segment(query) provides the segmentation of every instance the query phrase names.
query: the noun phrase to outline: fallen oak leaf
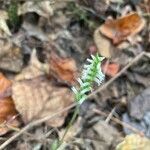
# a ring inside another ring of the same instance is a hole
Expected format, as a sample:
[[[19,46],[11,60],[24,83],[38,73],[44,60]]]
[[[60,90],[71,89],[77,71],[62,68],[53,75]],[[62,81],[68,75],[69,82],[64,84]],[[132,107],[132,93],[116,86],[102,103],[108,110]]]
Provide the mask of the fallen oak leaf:
[[[58,56],[54,53],[51,53],[50,60],[50,72],[49,70],[50,76],[52,76],[56,79],[61,82],[65,82],[69,84],[71,84],[75,83],[76,79],[77,69],[75,61],[71,58],[62,58]]]
[[[6,79],[4,75],[0,73],[0,135],[2,135],[8,132],[10,130],[7,128],[7,124],[8,125],[15,127],[18,127],[20,123],[19,122],[16,118],[13,117],[17,116],[17,112],[16,111],[15,106],[11,97],[9,96],[11,95],[10,88],[12,84],[11,81],[10,82],[7,78]],[[3,127],[2,124],[5,124]]]
[[[102,26],[101,24],[100,31],[101,33],[107,37],[111,39],[112,39],[113,43],[114,44],[118,44],[122,41],[127,39],[129,36],[131,37],[135,35],[142,30],[145,24],[145,20],[135,12],[122,17],[115,20],[109,20],[111,19],[106,20],[106,21]]]
[[[27,123],[33,120],[42,118],[49,115],[54,113],[57,111],[61,110],[66,107],[70,105],[73,101],[73,95],[69,90],[68,88],[62,87],[58,87],[54,85],[44,76],[39,76],[39,77],[28,80],[24,80],[15,82],[12,87],[12,97],[13,97],[16,108],[21,115],[24,122]],[[62,125],[67,114],[67,112],[60,114],[52,120],[47,121],[46,123],[51,126],[54,127],[58,127]]]

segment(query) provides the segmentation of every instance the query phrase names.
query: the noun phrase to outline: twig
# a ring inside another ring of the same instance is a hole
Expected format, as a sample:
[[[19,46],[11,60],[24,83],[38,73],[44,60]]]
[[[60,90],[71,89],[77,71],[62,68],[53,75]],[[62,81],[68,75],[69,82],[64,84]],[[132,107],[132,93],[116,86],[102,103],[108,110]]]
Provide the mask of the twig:
[[[105,89],[119,77],[130,67],[135,63],[139,61],[144,55],[147,55],[145,54],[147,53],[143,52],[141,53],[134,58],[131,62],[128,62],[130,63],[126,65],[120,72],[116,74],[116,76],[112,78],[107,82],[101,86],[96,90],[91,93],[91,94],[87,96],[87,98],[91,98],[92,96]]]
[[[116,107],[114,107],[107,117],[105,121],[106,123],[110,123],[109,122],[113,116],[113,115],[115,111]]]
[[[124,126],[129,129],[138,134],[143,135],[145,134],[141,131],[140,131],[137,129],[133,127],[127,123],[124,122],[119,120],[120,119],[114,118],[116,117],[111,117],[111,121],[112,120],[117,123],[123,126]],[[107,114],[97,109],[93,109],[93,112],[98,113],[96,114],[102,115],[106,117],[107,117]]]
[[[73,103],[73,104],[67,107],[62,110],[58,111],[59,112],[52,114],[54,115],[44,117],[44,118],[36,120],[30,123],[23,128],[17,133],[11,137],[6,141],[2,144],[0,146],[0,150],[4,149],[5,147],[11,143],[11,142],[17,138],[22,134],[33,127],[38,125],[48,120],[52,119],[58,115],[59,114],[69,110],[70,109],[76,106],[77,104],[78,103]],[[139,60],[145,55],[147,54],[144,52],[143,52],[138,55],[128,64],[117,74],[116,75],[116,76],[112,78],[102,86],[95,91],[90,94],[91,95],[87,96],[87,98],[91,98],[92,96],[108,87],[109,85],[119,77],[130,67]]]
[[[73,104],[67,107],[62,110],[58,111],[59,112],[52,114],[54,115],[44,117],[44,118],[36,120],[30,123],[23,128],[17,133],[11,137],[6,141],[2,144],[0,146],[0,150],[4,149],[4,148],[17,138],[22,134],[31,128],[40,124],[48,120],[52,119],[57,116],[57,115],[66,111],[74,107],[75,105],[76,107],[76,103],[73,103]]]
[[[65,131],[61,139],[57,148],[59,148],[63,143],[66,135],[72,125],[76,118],[79,112],[79,105],[77,105],[74,113]]]

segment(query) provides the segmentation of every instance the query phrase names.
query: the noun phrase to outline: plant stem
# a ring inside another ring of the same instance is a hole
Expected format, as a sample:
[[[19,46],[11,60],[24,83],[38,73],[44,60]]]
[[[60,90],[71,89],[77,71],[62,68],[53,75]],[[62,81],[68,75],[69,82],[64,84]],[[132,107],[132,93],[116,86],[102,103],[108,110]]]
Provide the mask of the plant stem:
[[[73,124],[73,123],[75,120],[79,112],[79,107],[80,107],[79,103],[76,107],[72,117],[63,135],[62,139],[61,139],[57,148],[58,149],[62,144],[64,140],[66,135],[70,128]]]

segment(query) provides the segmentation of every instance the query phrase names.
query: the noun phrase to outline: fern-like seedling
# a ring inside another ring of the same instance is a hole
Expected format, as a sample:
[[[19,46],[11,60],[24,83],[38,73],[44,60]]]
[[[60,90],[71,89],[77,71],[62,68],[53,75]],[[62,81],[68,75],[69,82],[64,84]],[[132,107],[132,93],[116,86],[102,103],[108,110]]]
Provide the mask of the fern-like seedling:
[[[80,87],[78,89],[74,87],[72,87],[72,89],[75,94],[75,100],[80,104],[82,104],[87,97],[87,93],[91,91],[92,91],[93,83],[95,82],[99,85],[100,85],[102,81],[103,81],[105,76],[104,75],[101,70],[101,63],[104,58],[105,57],[101,57],[97,54],[95,55],[97,56],[91,55],[91,59],[87,59],[88,64],[85,64],[83,68],[83,71],[80,79],[79,77],[78,80]]]

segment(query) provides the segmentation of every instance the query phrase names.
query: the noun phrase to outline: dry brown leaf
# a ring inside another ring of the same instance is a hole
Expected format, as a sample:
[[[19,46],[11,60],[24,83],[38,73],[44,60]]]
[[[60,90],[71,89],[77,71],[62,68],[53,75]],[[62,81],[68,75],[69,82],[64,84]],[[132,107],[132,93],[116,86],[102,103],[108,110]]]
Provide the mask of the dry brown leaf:
[[[38,39],[42,41],[49,41],[49,39],[47,35],[41,28],[42,27],[40,27],[36,25],[34,25],[24,20],[22,27],[25,31],[27,35],[27,36],[32,37],[32,36],[37,38]]]
[[[40,17],[41,16],[48,18],[53,14],[53,11],[50,5],[51,2],[49,1],[40,1],[36,2],[32,1],[28,1],[26,2],[22,5],[19,7],[18,11],[18,15],[27,14],[25,13],[33,12],[37,13]]]
[[[9,43],[3,43],[2,41],[2,47],[4,44],[4,51],[1,55],[0,62],[0,69],[6,70],[8,71],[17,72],[21,71],[23,64],[23,60],[22,56],[21,49],[13,44],[12,42],[8,41],[7,42]]]
[[[0,136],[5,134],[6,133],[10,130],[12,130],[7,127],[7,126],[16,127],[18,127],[20,124],[18,120],[16,119],[17,113],[15,109],[15,107],[12,99],[10,98],[3,98],[5,99],[0,99],[0,109],[1,107],[0,112]]]
[[[104,121],[101,120],[99,121],[93,126],[93,130],[96,135],[91,132],[87,131],[88,135],[86,136],[89,136],[94,139],[96,137],[97,140],[93,140],[93,142],[94,150],[110,150],[110,147],[114,150],[114,148],[122,138],[121,139],[121,135],[115,128]]]
[[[77,69],[75,61],[71,58],[62,58],[58,56],[54,53],[52,53],[50,57],[50,75],[51,75],[59,81],[62,82],[66,82],[70,84],[73,84],[75,82],[77,71]]]
[[[38,119],[47,116],[49,116],[61,110],[69,105],[73,102],[73,96],[67,88],[61,87],[57,87],[53,85],[52,84],[52,83],[43,76],[41,76],[30,80],[26,80],[15,82],[12,87],[13,97],[15,104],[16,108],[21,115],[24,122],[27,123],[35,119]],[[62,125],[67,114],[67,112],[58,115],[58,116],[51,120],[47,121],[47,124],[54,127],[58,127]]]
[[[33,49],[31,56],[31,58],[28,66],[22,70],[22,72],[15,77],[15,80],[20,80],[31,79],[39,76],[44,75],[44,74],[49,72],[49,66],[48,64],[44,64],[39,61],[36,54],[36,49]]]
[[[3,57],[3,56],[8,54],[12,46],[12,44],[9,40],[5,39],[0,39],[0,58]]]
[[[4,76],[1,72],[0,75],[0,99],[5,97],[7,97],[2,95],[6,95],[4,94],[8,92],[10,88],[12,83],[10,82],[12,81],[10,81],[4,77]],[[9,94],[8,96],[10,96]]]
[[[98,50],[98,52],[99,52],[101,56],[103,56],[107,58],[109,58],[113,55],[112,54],[113,47],[110,40],[105,37],[105,36],[100,33],[100,28],[98,28],[94,33],[94,41]]]
[[[4,75],[0,73],[0,135],[2,135],[8,132],[10,130],[5,125],[9,125],[12,126],[17,127],[19,124],[18,120],[15,118],[14,118],[17,114],[13,101],[10,96],[10,92],[11,82],[3,76]],[[5,124],[4,126],[2,125],[4,122]]]
[[[106,63],[102,66],[102,70],[106,73],[105,74],[111,77],[113,77],[119,72],[120,66],[120,65],[116,63],[112,63],[108,64]]]
[[[131,13],[125,16],[115,20],[106,20],[106,21],[100,28],[100,32],[107,37],[111,39],[112,39],[112,40],[114,44],[118,44],[122,41],[125,40],[130,37],[135,35],[142,30],[145,24],[145,20],[135,12],[133,13]]]

